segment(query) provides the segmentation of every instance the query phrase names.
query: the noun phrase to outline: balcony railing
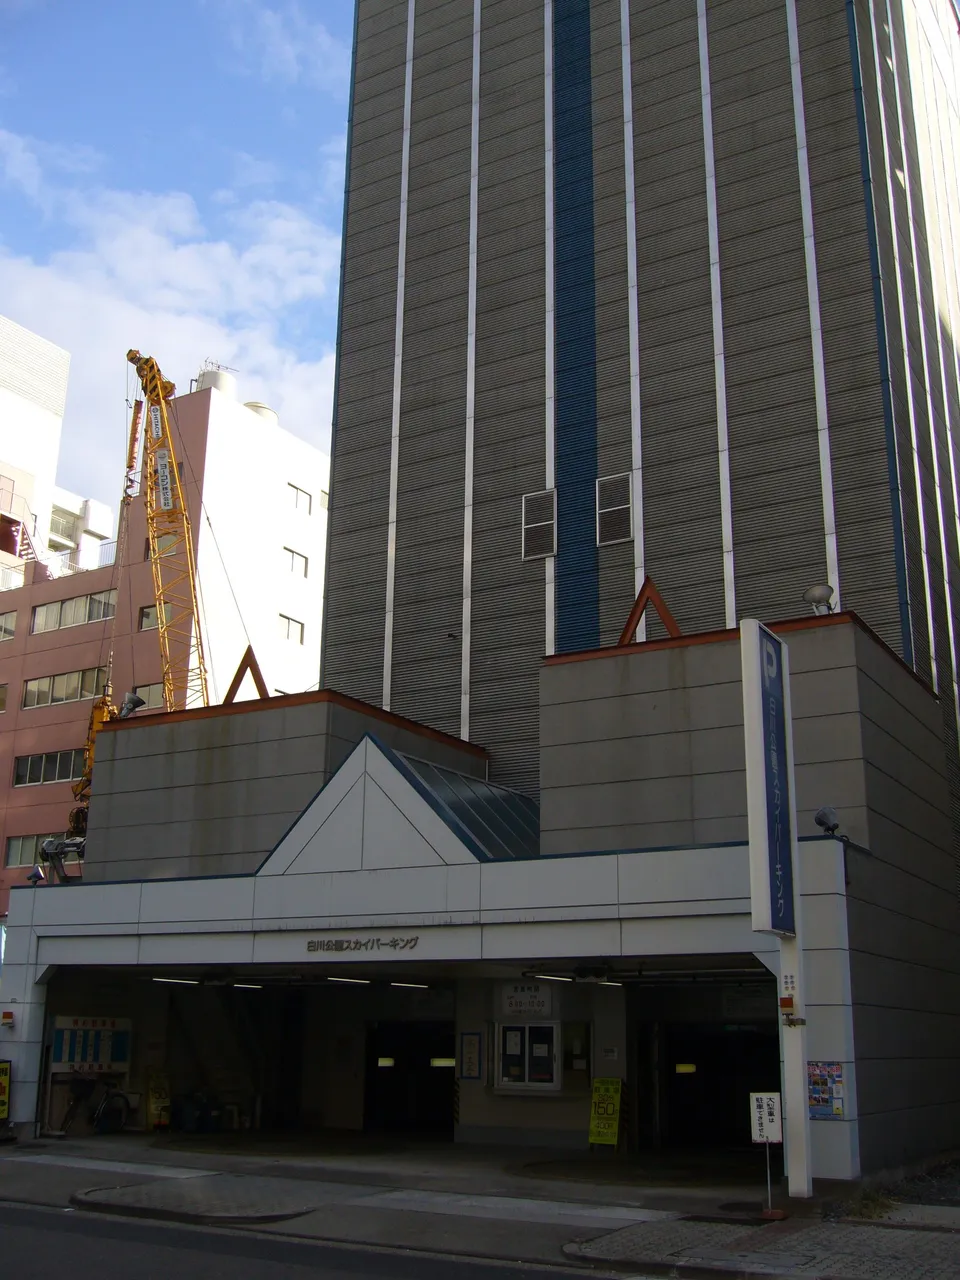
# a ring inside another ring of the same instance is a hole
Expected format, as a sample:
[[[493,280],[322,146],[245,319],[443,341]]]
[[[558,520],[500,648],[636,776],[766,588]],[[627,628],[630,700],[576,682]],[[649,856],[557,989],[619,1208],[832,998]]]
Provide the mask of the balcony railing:
[[[81,564],[77,550],[69,550],[58,553],[49,553],[39,562],[49,578],[56,579],[99,568],[108,567],[115,564],[117,545],[116,540],[102,543],[98,549],[97,563]],[[24,565],[13,566],[3,565],[0,569],[0,592],[19,588],[24,585]]]
[[[75,517],[62,515],[57,512],[51,515],[50,530],[52,535],[76,543],[77,521]]]
[[[0,565],[0,591],[12,590],[23,586],[24,580],[24,567],[21,565],[16,566]]]

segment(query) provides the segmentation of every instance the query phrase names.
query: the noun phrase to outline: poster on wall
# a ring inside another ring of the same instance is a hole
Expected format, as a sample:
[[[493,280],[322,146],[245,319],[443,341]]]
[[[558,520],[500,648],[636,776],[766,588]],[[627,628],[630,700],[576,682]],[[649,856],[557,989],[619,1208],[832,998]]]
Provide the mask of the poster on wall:
[[[809,1115],[811,1119],[842,1120],[844,1116],[844,1089],[843,1064],[838,1062],[807,1062]]]
[[[3,1059],[0,1063],[0,1122],[5,1122],[9,1120],[9,1116],[11,1081],[11,1062]]]
[[[460,1079],[468,1081],[480,1081],[482,1077],[482,1034],[478,1032],[462,1032],[460,1039]]]

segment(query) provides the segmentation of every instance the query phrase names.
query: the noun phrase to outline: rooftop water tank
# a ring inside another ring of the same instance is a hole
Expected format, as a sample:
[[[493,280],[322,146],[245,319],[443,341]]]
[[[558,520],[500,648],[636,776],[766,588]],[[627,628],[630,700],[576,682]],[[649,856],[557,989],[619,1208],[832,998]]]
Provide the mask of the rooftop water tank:
[[[206,367],[201,370],[196,380],[196,390],[201,391],[213,387],[232,400],[237,400],[237,382],[233,374],[227,370],[214,367]]]
[[[245,407],[274,425],[278,425],[279,419],[277,412],[262,402],[245,402]]]

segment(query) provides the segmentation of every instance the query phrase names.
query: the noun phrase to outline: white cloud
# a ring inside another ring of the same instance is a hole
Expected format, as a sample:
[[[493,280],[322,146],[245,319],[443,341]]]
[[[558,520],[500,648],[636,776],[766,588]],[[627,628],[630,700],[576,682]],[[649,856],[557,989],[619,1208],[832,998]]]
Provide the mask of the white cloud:
[[[331,34],[324,24],[307,16],[299,0],[284,0],[280,3],[267,3],[263,0],[217,0],[217,7],[226,19],[229,37],[246,70],[261,75],[266,81],[284,84],[304,84],[323,89],[337,96],[344,96],[349,85],[351,51],[346,44]]]
[[[148,193],[58,186],[47,181],[42,161],[26,141],[1,134],[7,145],[0,152],[0,174],[39,204],[73,239],[71,246],[42,260],[0,249],[0,294],[4,314],[72,352],[72,360],[58,483],[116,506],[122,475],[130,378],[124,354],[132,346],[156,356],[164,372],[185,391],[206,356],[237,369],[242,398],[263,400],[277,409],[284,427],[328,450],[334,364],[331,351],[317,359],[301,359],[283,338],[284,321],[300,319],[303,308],[319,304],[331,311],[339,260],[338,236],[288,204],[260,200],[229,210],[223,235],[212,236],[192,199],[182,192]]]

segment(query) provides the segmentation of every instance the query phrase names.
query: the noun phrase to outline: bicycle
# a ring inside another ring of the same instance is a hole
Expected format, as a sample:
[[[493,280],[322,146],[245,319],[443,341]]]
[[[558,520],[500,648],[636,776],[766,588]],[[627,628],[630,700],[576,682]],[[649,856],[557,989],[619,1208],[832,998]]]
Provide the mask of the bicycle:
[[[129,1118],[130,1106],[129,1100],[114,1080],[102,1080],[103,1089],[97,1103],[88,1113],[88,1121],[95,1134],[120,1133],[125,1129]],[[92,1097],[100,1080],[74,1076],[70,1084],[72,1100],[63,1118],[61,1132],[68,1133],[82,1105]]]

